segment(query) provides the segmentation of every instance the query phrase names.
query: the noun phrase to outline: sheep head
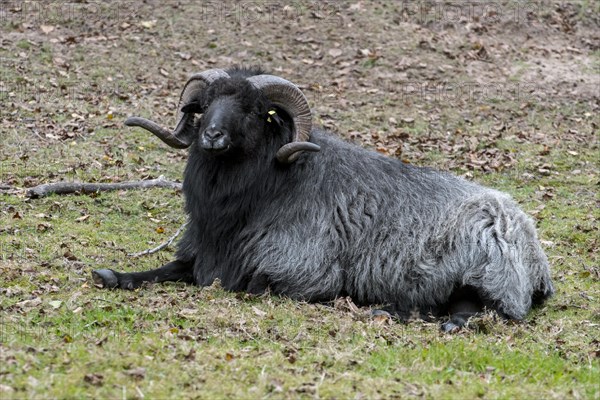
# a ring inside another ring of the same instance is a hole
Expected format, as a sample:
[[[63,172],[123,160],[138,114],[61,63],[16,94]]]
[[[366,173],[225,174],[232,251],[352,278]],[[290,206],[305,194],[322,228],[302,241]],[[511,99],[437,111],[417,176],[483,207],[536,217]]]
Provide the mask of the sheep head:
[[[231,117],[243,115],[248,119],[255,118],[255,123],[263,118],[270,120],[270,115],[261,115],[254,110],[244,109],[234,96],[223,96],[211,98],[207,94],[215,81],[223,79],[232,79],[226,71],[214,69],[193,75],[189,78],[181,93],[177,111],[177,121],[175,130],[171,132],[152,121],[138,117],[130,117],[124,123],[129,126],[139,126],[151,132],[173,148],[187,148],[198,138],[200,147],[209,153],[224,153],[240,143],[235,143],[239,138],[230,134],[229,130],[238,122]],[[321,147],[309,141],[312,124],[310,108],[302,91],[294,84],[280,77],[262,74],[248,77],[244,80],[250,86],[245,95],[252,95],[251,90],[259,91],[272,105],[286,112],[292,121],[292,141],[282,146],[276,153],[277,160],[282,163],[293,163],[303,151],[319,151]],[[199,127],[195,122],[195,114],[203,114]]]

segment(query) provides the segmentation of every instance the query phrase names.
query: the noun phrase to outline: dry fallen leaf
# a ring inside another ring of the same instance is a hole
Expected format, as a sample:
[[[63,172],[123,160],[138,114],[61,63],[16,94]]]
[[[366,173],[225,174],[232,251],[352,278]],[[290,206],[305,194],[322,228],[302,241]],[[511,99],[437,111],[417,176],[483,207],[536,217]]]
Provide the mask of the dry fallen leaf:
[[[267,315],[267,312],[263,311],[259,309],[255,306],[252,306],[252,309],[257,316],[263,317]]]
[[[329,55],[335,58],[341,56],[343,54],[342,50],[337,48],[332,48],[334,49],[330,49],[328,53]]]
[[[139,368],[135,368],[129,369],[124,371],[125,373],[126,374],[137,379],[143,379],[145,376],[146,371],[145,368],[141,367],[137,367]]]
[[[33,299],[24,300],[20,302],[16,303],[16,306],[20,308],[31,308],[39,306],[42,302],[41,298],[37,297]]]
[[[41,25],[40,28],[44,34],[48,34],[55,30],[55,27],[50,25]]]
[[[55,301],[51,301],[48,303],[52,308],[57,309],[62,305],[62,301],[58,300],[53,300]]]
[[[143,21],[139,24],[143,27],[147,29],[153,28],[157,24],[157,20],[151,20],[147,21]]]
[[[40,232],[44,232],[48,230],[52,227],[51,224],[43,223],[41,223],[37,225],[37,230]]]
[[[68,248],[62,256],[68,260],[73,261],[77,261],[78,259]]]
[[[8,385],[0,384],[0,392],[8,393],[13,392],[14,392],[14,389]]]
[[[89,384],[96,386],[101,386],[103,383],[104,378],[103,375],[99,374],[86,374],[84,377],[84,381]]]

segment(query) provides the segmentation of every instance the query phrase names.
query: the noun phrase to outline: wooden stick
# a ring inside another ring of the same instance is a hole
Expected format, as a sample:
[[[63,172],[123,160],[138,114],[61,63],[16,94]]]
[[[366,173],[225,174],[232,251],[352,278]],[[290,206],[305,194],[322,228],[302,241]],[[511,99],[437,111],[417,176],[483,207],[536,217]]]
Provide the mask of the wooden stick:
[[[155,253],[165,248],[171,244],[180,234],[188,223],[189,222],[186,222],[166,241],[158,246],[154,248],[142,251],[143,252],[136,253],[132,253],[128,254],[128,256],[133,257],[138,257]]]
[[[167,180],[162,175],[156,179],[137,181],[131,181],[116,183],[93,183],[71,182],[61,182],[38,185],[27,190],[26,195],[31,198],[38,198],[47,196],[51,194],[68,194],[80,192],[81,193],[92,193],[102,191],[125,190],[134,189],[157,188],[164,188],[181,189],[183,184]]]

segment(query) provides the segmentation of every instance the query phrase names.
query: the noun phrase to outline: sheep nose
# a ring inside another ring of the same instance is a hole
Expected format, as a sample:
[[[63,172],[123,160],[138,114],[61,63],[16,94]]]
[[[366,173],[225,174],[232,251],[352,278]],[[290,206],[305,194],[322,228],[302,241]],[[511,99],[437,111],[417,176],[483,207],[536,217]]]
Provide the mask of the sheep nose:
[[[205,130],[204,134],[206,138],[211,140],[213,141],[223,136],[224,135],[222,131],[216,128],[212,128],[212,127]]]

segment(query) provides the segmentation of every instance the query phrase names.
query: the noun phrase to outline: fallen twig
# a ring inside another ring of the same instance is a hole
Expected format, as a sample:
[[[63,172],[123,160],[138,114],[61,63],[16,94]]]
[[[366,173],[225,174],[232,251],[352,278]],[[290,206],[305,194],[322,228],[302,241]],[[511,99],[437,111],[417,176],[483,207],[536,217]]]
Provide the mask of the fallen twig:
[[[17,194],[21,192],[23,191],[10,185],[0,184],[0,194]]]
[[[116,183],[93,183],[71,182],[61,182],[39,185],[27,190],[26,195],[31,198],[38,198],[47,196],[51,194],[67,194],[80,192],[81,193],[92,193],[100,191],[125,190],[133,189],[156,188],[164,188],[181,189],[182,184],[164,179],[161,175],[158,179],[135,181],[131,181]]]
[[[128,254],[128,256],[133,257],[138,257],[155,253],[167,247],[168,246],[177,238],[188,223],[189,222],[185,222],[169,239],[158,246],[154,248],[142,251],[143,252],[136,253],[132,253]]]

